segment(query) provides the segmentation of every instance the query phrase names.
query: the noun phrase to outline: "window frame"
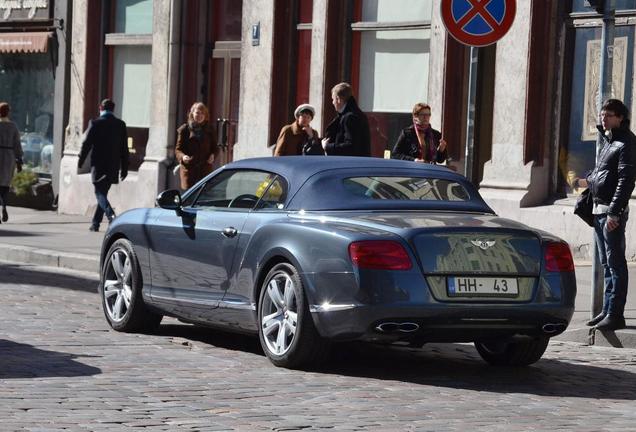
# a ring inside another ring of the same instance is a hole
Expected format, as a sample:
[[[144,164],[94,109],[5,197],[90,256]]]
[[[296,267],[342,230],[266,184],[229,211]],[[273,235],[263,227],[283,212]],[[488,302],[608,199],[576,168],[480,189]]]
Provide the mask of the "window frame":
[[[230,169],[224,170],[197,186],[183,197],[183,207],[197,211],[204,210],[215,211],[250,212],[255,210],[260,211],[281,211],[285,209],[289,196],[289,182],[282,176],[276,173],[264,170],[250,169]],[[260,196],[254,190],[254,195],[259,198],[251,208],[231,207],[226,206],[222,207],[197,205],[203,191],[211,182],[218,182],[212,188],[225,181],[229,181],[233,176],[244,173],[258,173],[273,177]],[[265,207],[261,204],[265,201],[262,198],[268,193],[272,186],[278,180],[284,188],[281,194],[282,200],[274,207]],[[282,207],[278,206],[282,203]]]

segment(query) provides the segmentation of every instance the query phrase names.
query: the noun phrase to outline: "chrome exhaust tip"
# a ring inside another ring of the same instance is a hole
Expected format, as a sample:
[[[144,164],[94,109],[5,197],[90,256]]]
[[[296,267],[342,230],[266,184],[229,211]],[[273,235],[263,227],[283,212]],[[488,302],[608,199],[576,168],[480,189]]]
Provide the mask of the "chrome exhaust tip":
[[[542,331],[546,334],[553,334],[558,333],[564,330],[565,328],[565,324],[561,324],[547,323],[542,326]]]
[[[419,329],[419,325],[415,323],[409,322],[404,322],[406,323],[401,323],[399,327],[399,331],[402,332],[409,333],[417,331]]]
[[[415,323],[409,322],[397,323],[399,322],[386,322],[378,324],[375,328],[375,330],[382,333],[393,333],[398,332],[409,333],[417,331],[419,329],[419,325]]]

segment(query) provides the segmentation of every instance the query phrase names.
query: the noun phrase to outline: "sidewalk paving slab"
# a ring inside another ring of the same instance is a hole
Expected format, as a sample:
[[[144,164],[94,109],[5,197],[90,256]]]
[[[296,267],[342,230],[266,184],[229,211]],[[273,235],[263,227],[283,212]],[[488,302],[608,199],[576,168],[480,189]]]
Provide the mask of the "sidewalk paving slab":
[[[0,224],[0,261],[6,261],[31,264],[93,273],[99,275],[99,256],[104,232],[89,232],[90,216],[58,214],[54,211],[43,211],[9,206],[9,222]],[[591,291],[591,264],[587,262],[576,262],[576,272],[578,289],[574,315],[569,327],[563,334],[554,337],[555,340],[615,347],[636,348],[636,288],[629,289],[625,316],[627,323],[627,329],[604,333],[585,327],[585,322],[590,319]],[[636,283],[636,263],[629,263],[630,286]],[[106,223],[101,228],[106,229]]]

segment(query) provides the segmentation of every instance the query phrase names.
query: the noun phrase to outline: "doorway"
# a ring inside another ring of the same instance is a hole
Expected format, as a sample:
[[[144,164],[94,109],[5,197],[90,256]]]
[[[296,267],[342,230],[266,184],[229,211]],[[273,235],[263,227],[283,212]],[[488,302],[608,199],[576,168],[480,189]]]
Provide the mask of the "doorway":
[[[212,122],[216,122],[217,138],[219,153],[215,161],[215,168],[227,164],[233,160],[233,148],[236,142],[238,126],[240,80],[240,64],[241,40],[237,41],[219,41],[215,42],[212,55],[209,82],[210,86],[209,101],[211,101],[210,116]]]

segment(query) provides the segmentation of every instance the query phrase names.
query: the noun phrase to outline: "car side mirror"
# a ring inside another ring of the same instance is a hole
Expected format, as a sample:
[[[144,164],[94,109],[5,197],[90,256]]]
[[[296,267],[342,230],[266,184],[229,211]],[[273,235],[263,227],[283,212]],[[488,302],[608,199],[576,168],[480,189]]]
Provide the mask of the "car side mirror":
[[[179,191],[174,189],[170,189],[162,192],[157,196],[156,202],[159,207],[170,210],[174,210],[178,213],[180,213],[182,209],[182,205],[181,196]]]

